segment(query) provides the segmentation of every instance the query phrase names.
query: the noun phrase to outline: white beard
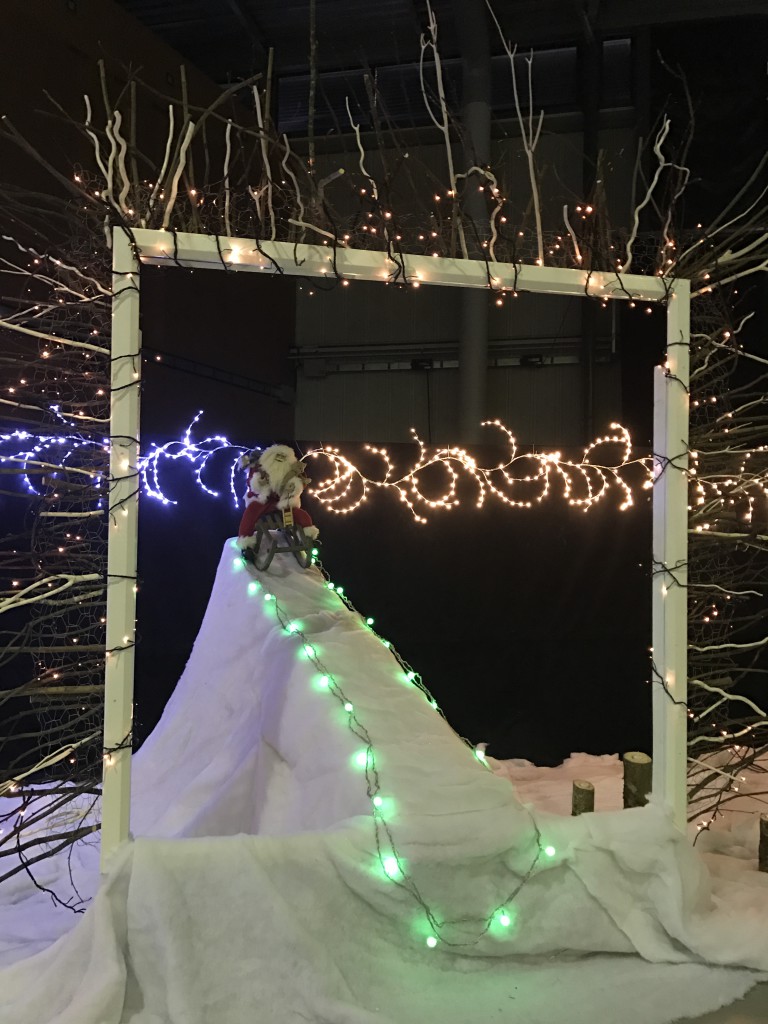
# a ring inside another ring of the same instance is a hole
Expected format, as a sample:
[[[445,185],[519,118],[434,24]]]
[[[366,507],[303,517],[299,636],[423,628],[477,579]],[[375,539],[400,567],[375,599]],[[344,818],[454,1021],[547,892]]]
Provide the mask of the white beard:
[[[274,445],[264,451],[260,457],[259,464],[249,480],[249,487],[258,502],[266,503],[271,492],[282,498],[278,507],[297,507],[300,503],[300,495],[303,490],[303,484],[296,474],[298,459],[290,447],[283,445]],[[282,495],[288,478],[293,478],[290,484],[290,494]]]

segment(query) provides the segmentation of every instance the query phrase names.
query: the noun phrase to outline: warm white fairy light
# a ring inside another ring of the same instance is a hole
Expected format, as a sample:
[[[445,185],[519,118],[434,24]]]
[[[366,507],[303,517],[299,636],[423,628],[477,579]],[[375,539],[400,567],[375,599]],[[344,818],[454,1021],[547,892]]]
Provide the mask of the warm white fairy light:
[[[520,453],[511,431],[497,419],[482,423],[503,432],[509,450],[506,460],[491,467],[481,467],[466,450],[458,447],[427,448],[414,429],[411,433],[418,448],[416,463],[406,472],[398,476],[388,450],[367,444],[364,449],[381,460],[384,473],[377,478],[370,477],[336,448],[327,446],[309,452],[307,458],[329,461],[332,473],[312,488],[312,493],[331,513],[346,514],[355,511],[376,489],[391,491],[406,505],[418,523],[426,523],[426,511],[458,507],[457,486],[463,472],[476,488],[476,507],[481,508],[490,495],[509,507],[532,508],[551,494],[553,480],[560,480],[562,494],[570,505],[588,510],[606,495],[613,485],[623,496],[619,508],[624,511],[633,504],[632,490],[621,472],[638,464],[646,476],[645,487],[652,483],[650,457],[633,458],[630,433],[618,423],[611,423],[611,433],[598,437],[586,447],[579,462],[565,460],[560,453]],[[438,465],[446,477],[442,492],[432,497],[425,492],[421,474]],[[605,446],[620,446],[619,457],[612,465],[593,461],[595,452]],[[515,497],[522,492],[526,497]]]

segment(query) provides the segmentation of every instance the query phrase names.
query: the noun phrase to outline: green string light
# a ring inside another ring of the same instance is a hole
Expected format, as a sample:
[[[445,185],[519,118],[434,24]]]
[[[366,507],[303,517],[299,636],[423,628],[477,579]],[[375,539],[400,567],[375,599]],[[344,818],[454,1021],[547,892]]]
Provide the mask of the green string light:
[[[354,713],[354,706],[347,698],[338,682],[322,665],[317,651],[304,634],[301,621],[288,619],[274,594],[264,592],[265,601],[274,603],[275,612],[285,631],[301,640],[303,650],[307,657],[322,674],[312,684],[324,692],[329,692],[338,699],[348,714],[348,725],[354,734],[366,743],[366,747],[355,754],[352,761],[355,767],[365,771],[368,793],[374,809],[372,818],[375,824],[377,856],[380,870],[394,883],[408,891],[421,907],[423,914],[422,923],[432,930],[425,940],[428,948],[435,948],[440,940],[447,949],[459,949],[476,944],[497,925],[506,931],[513,919],[507,907],[531,876],[542,853],[551,858],[556,852],[553,846],[542,847],[540,833],[532,814],[528,811],[535,835],[537,849],[532,863],[513,891],[485,919],[485,923],[473,941],[451,941],[440,934],[446,923],[438,920],[421,895],[413,879],[405,872],[403,859],[397,854],[391,830],[382,810],[386,804],[379,792],[379,779],[373,747],[367,730]],[[419,675],[411,669],[389,641],[381,637],[374,633],[403,668],[406,680],[421,689],[431,707],[443,716],[437,702],[424,685]],[[335,592],[350,612],[362,618],[344,593],[343,587],[338,587],[328,579],[322,564],[316,565],[325,578],[325,586],[331,592]],[[474,755],[485,764],[485,756],[481,750],[473,750]],[[248,587],[250,593],[255,593],[261,586],[257,583],[255,588]],[[370,628],[375,620],[368,617],[365,622]],[[394,855],[384,855],[387,847],[394,851]],[[386,805],[392,811],[392,801],[388,798]]]
[[[368,750],[364,750],[356,753],[353,759],[355,765],[360,768],[366,768],[368,764],[369,756]]]

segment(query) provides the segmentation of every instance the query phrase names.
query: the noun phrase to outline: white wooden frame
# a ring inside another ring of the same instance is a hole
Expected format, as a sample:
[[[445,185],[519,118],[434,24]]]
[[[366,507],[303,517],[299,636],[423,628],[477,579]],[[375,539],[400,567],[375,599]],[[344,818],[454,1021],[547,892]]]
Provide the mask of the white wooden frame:
[[[387,281],[397,268],[385,253],[317,245],[263,242],[246,239],[137,229],[128,236],[120,227],[113,232],[112,398],[111,403],[111,518],[108,559],[107,638],[102,815],[102,865],[129,834],[129,820],[136,591],[140,388],[131,386],[141,373],[140,294],[140,264],[223,270],[225,263],[237,272],[276,273],[306,277],[331,277],[336,273],[349,280]],[[489,272],[495,288],[606,299],[667,303],[667,363],[656,371],[654,391],[654,426],[653,559],[652,606],[654,795],[667,803],[677,826],[683,830],[686,821],[687,671],[688,398],[690,322],[690,282],[630,274],[620,275],[546,266],[499,264],[408,255],[404,262],[410,283],[467,288],[487,288]]]

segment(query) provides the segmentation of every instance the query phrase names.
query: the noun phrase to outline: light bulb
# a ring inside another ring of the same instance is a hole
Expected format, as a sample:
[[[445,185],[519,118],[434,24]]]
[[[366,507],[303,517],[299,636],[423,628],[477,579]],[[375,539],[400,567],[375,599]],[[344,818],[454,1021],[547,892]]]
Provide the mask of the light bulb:
[[[437,938],[433,936],[429,936],[426,940],[426,945],[430,948],[435,948],[437,945]]]
[[[397,858],[393,856],[390,856],[383,859],[382,864],[385,874],[391,879],[396,879],[401,873]]]

